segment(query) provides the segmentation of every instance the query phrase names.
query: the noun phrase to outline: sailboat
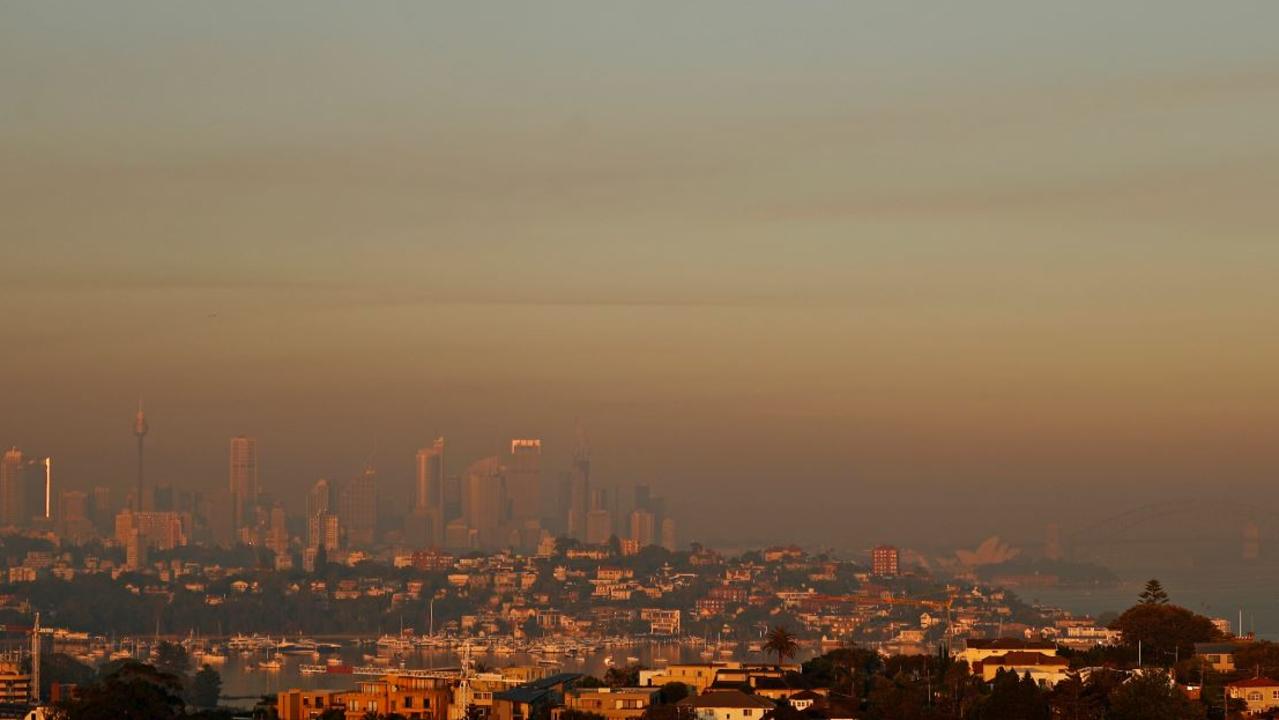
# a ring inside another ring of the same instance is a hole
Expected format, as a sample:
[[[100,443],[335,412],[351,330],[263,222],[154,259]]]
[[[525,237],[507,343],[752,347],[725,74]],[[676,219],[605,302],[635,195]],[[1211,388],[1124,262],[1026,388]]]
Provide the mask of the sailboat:
[[[272,652],[267,659],[261,661],[258,665],[259,669],[270,671],[279,671],[282,667],[282,663],[278,656],[274,651],[276,646],[272,646]]]

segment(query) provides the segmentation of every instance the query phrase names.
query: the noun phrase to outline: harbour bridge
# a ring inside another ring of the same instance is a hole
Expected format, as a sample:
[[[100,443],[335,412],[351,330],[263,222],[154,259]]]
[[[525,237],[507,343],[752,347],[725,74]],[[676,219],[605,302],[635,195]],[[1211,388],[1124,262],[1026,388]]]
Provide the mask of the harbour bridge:
[[[1049,525],[1044,540],[1044,555],[1051,558],[1067,557],[1079,560],[1134,557],[1151,553],[1178,554],[1202,558],[1214,555],[1248,561],[1261,559],[1264,539],[1273,539],[1273,528],[1263,529],[1263,524],[1270,515],[1270,509],[1228,498],[1206,497],[1202,498],[1167,500],[1135,507],[1070,529]]]

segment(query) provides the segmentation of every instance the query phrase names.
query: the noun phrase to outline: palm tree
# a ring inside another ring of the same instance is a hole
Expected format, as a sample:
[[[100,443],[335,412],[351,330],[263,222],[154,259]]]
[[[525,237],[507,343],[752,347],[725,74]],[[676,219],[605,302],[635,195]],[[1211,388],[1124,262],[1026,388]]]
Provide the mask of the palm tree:
[[[799,646],[795,636],[782,626],[774,626],[768,631],[762,648],[767,652],[774,653],[777,657],[778,666],[782,664],[786,658],[795,656]]]

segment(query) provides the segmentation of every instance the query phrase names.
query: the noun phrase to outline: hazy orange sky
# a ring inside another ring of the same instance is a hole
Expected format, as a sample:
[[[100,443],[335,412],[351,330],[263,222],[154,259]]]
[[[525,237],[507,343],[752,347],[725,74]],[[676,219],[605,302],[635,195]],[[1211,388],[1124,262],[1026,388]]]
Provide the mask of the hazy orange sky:
[[[1097,517],[1155,497],[1256,492],[1275,505],[1279,426],[1279,210],[1279,4],[959,2],[930,8],[895,2],[504,3],[30,3],[0,6],[0,298],[5,328],[0,364],[0,442],[55,456],[65,486],[129,485],[133,404],[143,395],[151,421],[152,475],[188,487],[225,485],[227,436],[243,432],[259,438],[263,485],[288,499],[316,477],[349,477],[372,452],[390,487],[407,492],[413,450],[438,432],[448,436],[452,472],[513,436],[543,436],[552,470],[563,466],[578,417],[588,432],[602,482],[646,481],[679,500],[685,539],[790,539],[848,546],[880,539],[906,543],[937,526],[959,540],[1009,528],[1034,533],[1050,516]],[[938,524],[900,522],[916,509]]]

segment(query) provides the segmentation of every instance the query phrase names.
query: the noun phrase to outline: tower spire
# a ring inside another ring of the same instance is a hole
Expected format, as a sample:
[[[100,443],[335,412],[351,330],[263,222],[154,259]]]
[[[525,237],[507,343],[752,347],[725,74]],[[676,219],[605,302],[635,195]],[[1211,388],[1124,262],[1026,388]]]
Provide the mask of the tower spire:
[[[149,426],[144,413],[141,398],[139,398],[138,407],[133,426],[133,432],[137,440],[137,485],[134,506],[135,511],[140,512],[144,510],[145,486],[144,481],[144,439],[149,430]]]

